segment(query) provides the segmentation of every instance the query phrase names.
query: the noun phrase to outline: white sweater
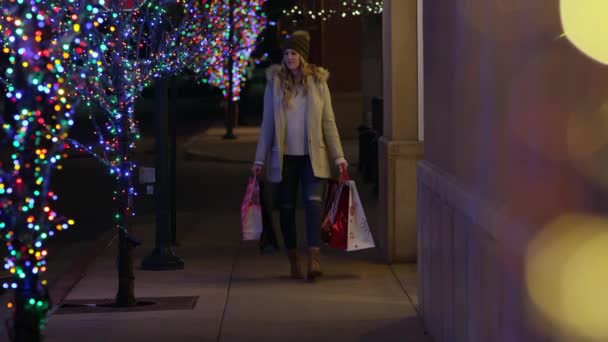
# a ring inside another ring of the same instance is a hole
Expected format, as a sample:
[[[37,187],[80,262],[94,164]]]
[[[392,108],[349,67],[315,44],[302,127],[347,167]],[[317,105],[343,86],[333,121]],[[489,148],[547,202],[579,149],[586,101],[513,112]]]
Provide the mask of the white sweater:
[[[290,155],[299,156],[308,155],[309,153],[308,138],[308,122],[307,118],[308,114],[307,97],[303,92],[302,89],[298,89],[297,95],[292,98],[285,113],[286,117],[286,149],[285,154]]]

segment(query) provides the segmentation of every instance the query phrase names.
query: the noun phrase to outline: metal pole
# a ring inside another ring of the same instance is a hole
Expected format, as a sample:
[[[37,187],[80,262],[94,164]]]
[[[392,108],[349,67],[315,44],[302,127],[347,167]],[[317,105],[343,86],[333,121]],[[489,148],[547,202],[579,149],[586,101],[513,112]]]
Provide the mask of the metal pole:
[[[184,263],[180,258],[173,254],[173,250],[171,245],[172,235],[170,224],[169,154],[169,138],[168,89],[166,80],[158,80],[155,85],[156,97],[157,104],[156,109],[156,157],[155,174],[156,178],[155,189],[156,219],[155,249],[142,261],[142,269],[147,270],[168,270],[183,269]]]
[[[176,204],[176,195],[177,189],[176,182],[177,172],[176,174],[177,152],[177,135],[176,126],[177,114],[176,110],[177,102],[177,77],[171,77],[170,107],[172,112],[169,115],[169,143],[170,147],[169,154],[169,197],[170,217],[171,239],[172,245],[177,245],[177,238],[176,234],[177,222],[176,213],[177,209]]]

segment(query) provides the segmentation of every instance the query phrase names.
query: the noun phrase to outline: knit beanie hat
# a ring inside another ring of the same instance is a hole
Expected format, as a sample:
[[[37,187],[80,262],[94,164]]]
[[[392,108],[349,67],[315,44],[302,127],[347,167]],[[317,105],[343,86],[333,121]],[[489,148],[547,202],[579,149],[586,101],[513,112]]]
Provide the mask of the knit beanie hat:
[[[294,32],[287,38],[283,40],[282,47],[283,51],[287,49],[292,49],[299,53],[307,61],[309,56],[310,42],[310,35],[307,31],[299,30]]]

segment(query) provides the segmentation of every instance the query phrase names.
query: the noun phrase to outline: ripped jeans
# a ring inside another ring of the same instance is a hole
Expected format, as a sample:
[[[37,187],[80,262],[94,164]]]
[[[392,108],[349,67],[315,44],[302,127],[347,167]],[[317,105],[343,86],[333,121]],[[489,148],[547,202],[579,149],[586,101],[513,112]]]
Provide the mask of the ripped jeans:
[[[297,156],[285,155],[283,160],[282,177],[282,181],[278,187],[278,196],[280,212],[280,223],[285,245],[287,249],[295,249],[297,245],[295,214],[298,185],[300,182],[302,186],[302,196],[305,209],[306,221],[306,234],[308,247],[318,247],[320,238],[321,215],[321,211],[323,184],[321,179],[314,176],[310,159],[308,155],[304,156]]]

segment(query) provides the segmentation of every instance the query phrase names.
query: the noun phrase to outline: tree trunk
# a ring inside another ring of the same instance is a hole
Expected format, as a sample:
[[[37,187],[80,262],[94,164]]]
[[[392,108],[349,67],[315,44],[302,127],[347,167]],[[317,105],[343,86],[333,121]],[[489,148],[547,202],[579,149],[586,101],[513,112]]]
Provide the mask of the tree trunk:
[[[234,104],[232,100],[233,96],[233,82],[234,74],[233,76],[234,58],[235,51],[234,36],[234,22],[235,0],[229,0],[229,23],[230,27],[228,37],[229,52],[228,61],[225,66],[228,70],[228,75],[229,79],[227,93],[226,120],[226,133],[224,137],[226,139],[235,139],[236,137],[233,132],[234,127],[235,125]]]
[[[41,341],[41,322],[42,318],[41,314],[36,308],[36,306],[29,303],[30,298],[40,298],[36,290],[37,277],[29,274],[19,285],[15,292],[15,302],[14,323],[14,342],[36,342]]]
[[[131,233],[132,225],[129,224],[131,214],[132,198],[130,192],[133,175],[130,170],[131,162],[131,157],[129,147],[130,126],[129,119],[129,108],[123,108],[123,116],[121,120],[120,152],[121,162],[120,167],[121,171],[119,180],[118,193],[116,198],[117,202],[119,215],[117,224],[119,238],[118,243],[118,292],[116,296],[116,305],[122,307],[135,306],[136,302],[134,291],[134,281],[133,258],[132,253],[136,243],[131,237]]]
[[[132,252],[135,246],[129,240],[125,230],[119,228],[118,257],[118,292],[116,296],[116,305],[122,307],[136,306],[136,301],[134,291],[134,279],[135,279],[133,267],[133,261]]]
[[[39,280],[38,275],[26,270],[25,277],[21,279],[14,274],[12,281],[17,282],[17,287],[14,292],[13,335],[13,341],[18,342],[37,342],[41,340],[41,326],[43,317],[48,307],[39,307],[30,303],[30,298],[39,301],[43,296],[40,295]],[[26,215],[22,213],[17,213],[15,218],[13,245],[14,250],[18,251],[27,246],[25,242],[27,238],[31,234],[26,226]],[[10,101],[6,101],[7,114],[11,115],[18,112],[20,108],[35,108],[32,93],[25,95],[25,100],[18,103],[13,103]],[[27,73],[20,68],[16,68],[17,76],[15,84],[17,89],[28,89]],[[34,182],[30,177],[34,174],[22,171],[21,176],[28,182]],[[26,140],[25,146],[32,148],[36,145],[33,140]],[[23,259],[19,259],[15,263],[23,265]],[[23,194],[17,194],[17,198],[22,197]],[[30,158],[26,157],[20,160],[27,160]]]

